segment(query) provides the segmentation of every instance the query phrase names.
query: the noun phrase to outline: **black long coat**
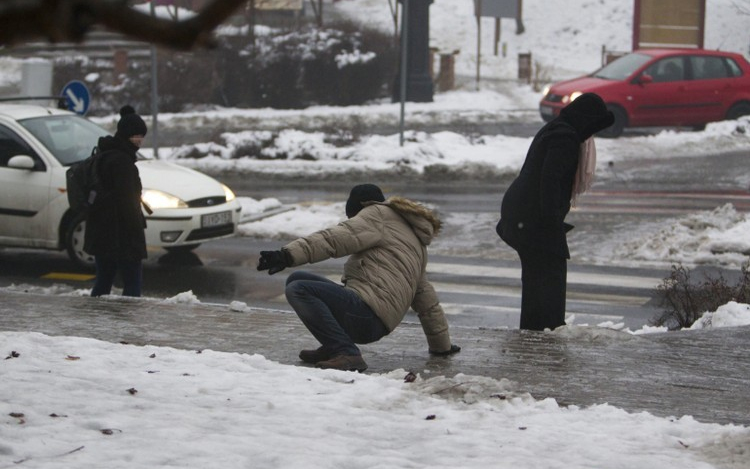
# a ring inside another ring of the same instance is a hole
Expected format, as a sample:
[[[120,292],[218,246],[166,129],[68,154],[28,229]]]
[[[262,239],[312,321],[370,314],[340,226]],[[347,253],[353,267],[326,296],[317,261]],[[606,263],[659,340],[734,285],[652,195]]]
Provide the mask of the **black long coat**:
[[[564,220],[569,211],[573,183],[578,164],[580,143],[574,128],[558,119],[547,124],[539,131],[531,144],[524,164],[519,175],[505,193],[501,207],[501,218],[497,228],[499,236],[509,245],[518,251],[525,249],[540,250],[566,259],[570,257],[565,233],[573,226],[565,224]]]
[[[147,257],[144,228],[146,224],[141,208],[141,197],[142,185],[136,165],[138,148],[129,141],[113,136],[99,138],[98,147],[103,154],[98,169],[101,182],[104,189],[103,198],[89,214],[86,224],[84,249],[90,254],[111,259],[136,261]]]
[[[599,96],[587,92],[562,110],[560,116],[547,123],[536,135],[531,144],[519,175],[505,193],[501,207],[501,218],[496,228],[499,236],[510,246],[518,251],[531,250],[569,259],[570,255],[566,235],[573,227],[564,221],[571,207],[570,203],[581,143],[613,123],[613,117]]]

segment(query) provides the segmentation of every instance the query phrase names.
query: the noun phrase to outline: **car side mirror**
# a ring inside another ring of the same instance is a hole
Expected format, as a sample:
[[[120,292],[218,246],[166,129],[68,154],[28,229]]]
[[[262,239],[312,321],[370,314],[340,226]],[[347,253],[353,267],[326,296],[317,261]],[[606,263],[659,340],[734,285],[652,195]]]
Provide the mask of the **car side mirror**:
[[[17,155],[12,157],[8,160],[7,167],[17,169],[31,170],[35,168],[35,164],[34,160],[30,156],[24,155]]]
[[[654,80],[652,76],[646,73],[641,74],[636,81],[639,84],[643,85],[651,83],[653,83]]]

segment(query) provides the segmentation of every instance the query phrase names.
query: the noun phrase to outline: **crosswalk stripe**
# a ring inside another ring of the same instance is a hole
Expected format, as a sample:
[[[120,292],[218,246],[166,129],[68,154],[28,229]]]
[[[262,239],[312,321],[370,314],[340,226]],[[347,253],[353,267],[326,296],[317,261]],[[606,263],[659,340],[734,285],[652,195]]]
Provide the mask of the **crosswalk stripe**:
[[[439,294],[458,293],[483,295],[481,296],[516,298],[520,297],[521,292],[519,288],[515,289],[501,286],[469,285],[431,281],[433,286]],[[586,292],[578,292],[569,288],[566,295],[569,301],[574,301],[591,304],[605,304],[639,306],[650,300],[650,297],[639,295],[624,295],[606,294]]]
[[[568,284],[576,284],[610,286],[625,288],[639,288],[652,289],[657,287],[664,279],[653,277],[647,277],[600,273],[589,273],[568,271]],[[505,278],[521,278],[521,268],[483,266],[429,262],[427,268],[428,274],[433,273]]]
[[[573,210],[588,213],[618,213],[655,214],[676,215],[712,209],[731,202],[738,211],[745,212],[750,210],[750,194],[746,191],[684,192],[652,191],[600,191],[594,190],[586,193]]]

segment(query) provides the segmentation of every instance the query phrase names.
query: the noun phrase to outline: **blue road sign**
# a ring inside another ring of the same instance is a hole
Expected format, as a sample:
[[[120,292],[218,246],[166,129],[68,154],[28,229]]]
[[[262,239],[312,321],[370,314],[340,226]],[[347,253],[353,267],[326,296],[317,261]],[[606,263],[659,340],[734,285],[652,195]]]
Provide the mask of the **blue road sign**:
[[[89,107],[90,101],[90,95],[89,91],[84,83],[78,80],[74,80],[67,83],[62,89],[61,94],[66,100],[68,107],[68,109],[80,115],[85,115]]]

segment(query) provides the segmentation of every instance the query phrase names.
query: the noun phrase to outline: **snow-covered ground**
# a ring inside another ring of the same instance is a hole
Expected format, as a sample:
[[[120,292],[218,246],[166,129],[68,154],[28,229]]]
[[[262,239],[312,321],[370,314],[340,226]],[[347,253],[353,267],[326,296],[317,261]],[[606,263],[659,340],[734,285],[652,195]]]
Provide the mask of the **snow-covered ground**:
[[[2,399],[0,403],[0,467],[63,468],[313,468],[576,468],[745,469],[750,448],[750,427],[701,423],[688,416],[660,418],[647,413],[629,413],[610,405],[562,406],[552,399],[538,399],[516,390],[513,382],[476,376],[422,377],[408,383],[405,369],[374,376],[278,364],[256,355],[108,343],[84,338],[53,337],[31,332],[0,332]],[[701,327],[733,327],[750,322],[750,306],[731,304],[714,313]],[[569,327],[553,332],[571,340],[602,340],[600,335]]]
[[[285,468],[518,468],[746,468],[750,444],[749,427],[700,423],[690,417],[660,418],[645,413],[631,414],[605,404],[581,409],[515,392],[512,383],[479,377],[429,378],[406,384],[403,370],[381,375],[363,375],[281,365],[260,356],[114,344],[73,337],[50,337],[34,333],[0,332],[0,392],[0,467],[67,468],[106,467]],[[184,125],[187,132],[192,122],[222,122],[235,119],[276,120],[281,131],[273,148],[285,155],[312,154],[317,160],[243,158],[239,149],[263,136],[255,132],[232,133],[212,142],[160,153],[165,157],[216,175],[224,171],[315,175],[367,170],[421,172],[435,164],[464,172],[514,174],[520,167],[530,139],[501,136],[464,136],[457,133],[411,134],[402,148],[398,136],[364,136],[350,147],[335,147],[321,133],[295,130],[295,123],[356,117],[365,130],[372,119],[398,119],[399,106],[387,102],[349,108],[318,107],[302,111],[246,110],[233,109],[160,116],[165,125]],[[554,80],[589,72],[599,66],[601,48],[629,50],[633,3],[619,0],[524,1],[525,34],[515,35],[513,22],[504,21],[501,42],[506,44],[507,57],[492,56],[492,21],[483,19],[482,75],[489,81],[515,78],[518,52],[530,52]],[[728,206],[637,228],[612,256],[636,261],[669,256],[676,261],[739,264],[745,257],[722,251],[748,251],[748,217]],[[704,132],[663,132],[656,135],[598,142],[600,167],[611,161],[667,155],[677,147],[696,158],[720,150],[750,151],[750,120],[710,124]],[[407,104],[407,119],[439,119],[447,115],[495,112],[499,119],[514,119],[518,110],[535,108],[539,97],[528,85],[504,84],[435,95],[435,103]],[[476,68],[476,25],[469,0],[436,0],[431,7],[431,37],[440,50],[458,50],[456,74],[471,78]],[[312,202],[289,212],[240,226],[243,235],[267,238],[298,236],[342,220],[344,205]],[[749,53],[750,34],[744,1],[707,0],[706,47]],[[705,315],[694,327],[736,327],[750,324],[750,305],[731,303]],[[381,0],[340,0],[334,7],[390,29],[387,4]],[[241,199],[247,216],[282,205],[271,197],[263,200]],[[193,149],[209,156],[199,159],[178,158]],[[746,181],[746,168],[737,168],[738,181]],[[580,337],[573,326],[560,332]],[[14,80],[0,72],[0,85]],[[451,397],[436,391],[453,387]]]

